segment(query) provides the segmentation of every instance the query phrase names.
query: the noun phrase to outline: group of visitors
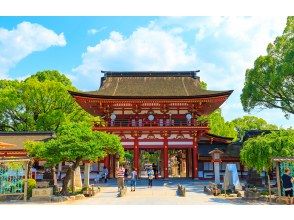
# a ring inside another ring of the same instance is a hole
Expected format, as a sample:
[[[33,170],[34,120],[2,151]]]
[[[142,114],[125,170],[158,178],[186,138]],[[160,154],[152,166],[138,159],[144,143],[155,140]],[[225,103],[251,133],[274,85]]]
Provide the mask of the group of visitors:
[[[136,189],[136,182],[138,178],[138,175],[136,170],[134,169],[129,173],[128,169],[125,169],[121,164],[116,171],[118,189],[119,191],[124,188],[127,184],[127,181],[130,174],[130,181],[131,191],[135,191]],[[285,196],[288,196],[293,197],[293,186],[294,178],[290,174],[291,172],[289,168],[286,168],[284,173],[282,176],[282,184],[285,194]],[[153,179],[158,177],[158,171],[156,166],[153,162],[152,166],[147,167],[148,187],[150,189],[153,185]],[[108,170],[106,166],[103,167],[102,175],[101,177],[103,178],[105,183],[107,183],[108,175]]]
[[[126,186],[128,177],[129,175],[128,169],[125,169],[121,164],[116,171],[117,180],[118,190],[119,191],[123,189]],[[137,174],[136,170],[133,169],[130,174],[131,186],[131,191],[135,191],[136,187]]]
[[[124,188],[127,184],[128,179],[130,176],[130,181],[131,191],[135,191],[136,189],[136,182],[138,178],[138,176],[137,171],[133,168],[131,172],[129,174],[129,170],[124,168],[121,164],[116,171],[117,181],[118,189],[119,191]],[[151,188],[153,185],[153,179],[157,178],[158,174],[158,172],[157,168],[154,163],[152,166],[147,167],[148,186],[148,188]]]

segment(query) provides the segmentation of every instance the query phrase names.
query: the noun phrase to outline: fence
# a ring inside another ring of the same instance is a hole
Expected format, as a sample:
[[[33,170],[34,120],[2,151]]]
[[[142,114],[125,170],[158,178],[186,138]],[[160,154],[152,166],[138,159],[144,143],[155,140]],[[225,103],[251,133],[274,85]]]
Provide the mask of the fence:
[[[30,160],[31,159],[25,158],[4,158],[0,159],[0,196],[22,196],[25,202],[27,199],[27,182],[28,164]]]

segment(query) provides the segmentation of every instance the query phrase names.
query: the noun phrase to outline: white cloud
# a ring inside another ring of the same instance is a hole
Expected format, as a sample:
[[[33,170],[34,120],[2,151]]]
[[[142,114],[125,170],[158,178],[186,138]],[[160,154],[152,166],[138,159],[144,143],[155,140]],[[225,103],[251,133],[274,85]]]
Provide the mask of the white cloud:
[[[195,69],[196,59],[196,53],[186,44],[182,38],[178,34],[182,31],[179,29],[174,29],[169,32],[151,26],[138,28],[128,37],[123,36],[121,33],[115,31],[111,32],[109,38],[101,41],[94,46],[89,46],[86,51],[82,56],[82,64],[76,67],[74,70],[77,74],[81,74],[84,81],[87,77],[89,82],[93,89],[96,89],[100,70],[172,70]]]
[[[226,18],[219,18],[217,22],[215,18],[209,18],[197,33],[195,38],[196,42],[205,44],[208,38],[211,44],[215,47],[210,49],[215,56],[213,57],[211,63],[215,59],[219,59],[219,63],[215,65],[214,69],[223,69],[221,76],[214,72],[207,71],[211,78],[207,82],[211,89],[234,89],[235,91],[224,105],[223,108],[223,113],[226,119],[229,120],[245,115],[240,101],[240,97],[244,83],[246,69],[253,67],[254,61],[258,56],[266,53],[267,45],[275,40],[276,36],[281,35],[286,23],[286,17],[230,17]],[[290,121],[284,118],[284,114],[281,110],[277,110],[256,111],[252,112],[255,116],[262,117],[269,122],[281,125],[290,126]]]
[[[42,26],[38,24],[34,24],[29,22],[23,22],[18,24],[15,29],[9,30],[0,27],[0,73],[7,74],[11,68],[12,68],[20,61],[32,53],[38,51],[42,51],[47,49],[52,46],[66,46],[66,41],[63,33],[58,35],[53,31]]]
[[[90,35],[95,35],[100,32],[106,29],[106,26],[100,28],[99,29],[93,28],[92,28],[87,31],[87,33]]]
[[[146,27],[140,27],[127,37],[117,32],[112,32],[108,39],[102,40],[94,46],[88,47],[82,57],[82,63],[74,69],[76,82],[86,90],[90,89],[97,89],[99,82],[101,69],[110,70],[182,70],[201,69],[200,75],[201,79],[208,83],[208,89],[219,90],[225,90],[234,89],[234,92],[228,100],[222,107],[225,119],[229,120],[246,115],[243,111],[240,101],[240,97],[245,79],[245,73],[246,69],[252,67],[255,59],[260,55],[265,54],[267,45],[275,40],[276,36],[281,35],[286,23],[286,17],[164,17],[153,21]],[[284,118],[284,114],[279,110],[268,110],[263,113],[254,112],[254,114],[276,124],[288,126],[292,123]],[[189,39],[194,35],[194,40],[187,40],[187,34]],[[273,111],[275,112],[275,117],[270,116]]]

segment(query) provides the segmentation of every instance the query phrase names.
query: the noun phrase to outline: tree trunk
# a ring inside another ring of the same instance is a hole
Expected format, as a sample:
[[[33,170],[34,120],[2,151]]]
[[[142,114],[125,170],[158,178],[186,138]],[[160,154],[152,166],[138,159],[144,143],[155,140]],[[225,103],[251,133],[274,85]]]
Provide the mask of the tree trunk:
[[[61,193],[62,195],[66,195],[70,194],[68,192],[68,184],[71,179],[72,175],[72,171],[73,173],[79,165],[79,164],[81,160],[81,159],[78,158],[76,161],[77,162],[74,162],[72,166],[68,168],[65,176],[63,180],[62,189]]]
[[[72,193],[75,192],[75,172],[76,171],[72,170],[71,175],[71,189]]]
[[[271,190],[270,177],[269,172],[267,172],[268,182],[269,198],[269,202],[271,205]]]
[[[28,173],[27,174],[29,179],[33,178],[32,177],[32,171],[31,173],[32,167],[32,161],[29,161],[28,166]]]
[[[63,195],[68,195],[68,188],[67,188],[68,186],[69,180],[70,182],[72,169],[70,166],[67,170],[66,174],[63,180],[62,187],[61,195],[62,194]]]

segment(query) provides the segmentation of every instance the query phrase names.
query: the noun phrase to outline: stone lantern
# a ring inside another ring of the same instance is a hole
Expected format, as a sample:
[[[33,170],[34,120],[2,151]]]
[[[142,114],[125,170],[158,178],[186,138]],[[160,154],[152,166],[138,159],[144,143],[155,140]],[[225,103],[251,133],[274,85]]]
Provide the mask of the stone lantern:
[[[212,161],[210,162],[214,163],[214,168],[215,180],[215,184],[219,185],[220,183],[220,170],[221,156],[224,152],[220,150],[217,148],[215,148],[215,149],[209,152],[209,153],[212,157]]]

